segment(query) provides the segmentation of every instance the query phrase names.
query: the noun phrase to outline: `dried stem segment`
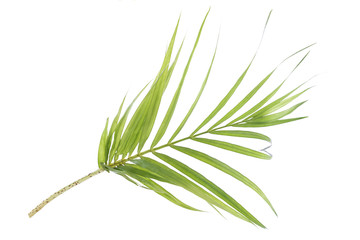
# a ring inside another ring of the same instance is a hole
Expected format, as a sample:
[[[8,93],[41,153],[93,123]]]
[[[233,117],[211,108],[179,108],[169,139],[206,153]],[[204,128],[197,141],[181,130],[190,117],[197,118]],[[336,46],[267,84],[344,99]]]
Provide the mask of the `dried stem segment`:
[[[42,202],[29,213],[29,217],[31,217],[34,215],[50,202],[57,197],[68,190],[77,185],[98,174],[104,171],[103,169],[99,169],[95,171],[76,181],[70,184],[58,191]]]

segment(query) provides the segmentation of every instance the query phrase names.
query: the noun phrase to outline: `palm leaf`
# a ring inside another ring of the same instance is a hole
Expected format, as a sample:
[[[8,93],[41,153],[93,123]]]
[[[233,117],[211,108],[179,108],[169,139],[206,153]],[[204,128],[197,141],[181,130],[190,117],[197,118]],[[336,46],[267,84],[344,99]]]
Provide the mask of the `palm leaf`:
[[[131,117],[130,110],[146,87],[140,91],[124,112],[125,96],[109,129],[109,119],[108,118],[100,139],[98,158],[99,169],[62,189],[47,199],[33,210],[28,216],[33,215],[49,202],[62,193],[95,175],[105,171],[116,173],[132,183],[151,190],[175,204],[189,210],[199,211],[198,209],[183,202],[166,190],[164,184],[170,184],[182,188],[203,200],[217,211],[224,211],[238,218],[258,226],[265,228],[263,224],[234,198],[224,191],[221,187],[204,176],[200,170],[196,170],[184,164],[173,156],[162,154],[160,150],[170,148],[187,155],[229,175],[247,186],[259,195],[269,206],[276,215],[274,208],[265,194],[256,184],[235,169],[221,161],[204,153],[207,150],[186,148],[178,145],[191,139],[204,145],[256,158],[270,160],[272,156],[263,150],[258,150],[238,145],[235,141],[239,138],[252,139],[271,143],[271,139],[267,136],[258,132],[242,130],[240,128],[272,126],[298,120],[305,117],[285,118],[306,102],[301,102],[285,109],[284,108],[305,93],[309,88],[292,95],[304,85],[300,85],[284,95],[269,103],[293,72],[304,60],[308,54],[303,57],[284,80],[262,99],[249,108],[246,112],[238,114],[250,101],[268,81],[278,67],[269,73],[244,97],[205,131],[199,131],[213,120],[218,117],[219,113],[234,95],[236,91],[250,70],[259,49],[258,47],[250,62],[231,88],[221,100],[189,136],[179,139],[175,139],[188,122],[198,103],[208,81],[217,50],[217,43],[207,72],[197,95],[187,113],[166,144],[158,145],[165,134],[171,127],[171,120],[176,111],[176,106],[180,102],[183,85],[196,49],[201,39],[201,35],[209,12],[207,12],[200,27],[191,52],[177,87],[161,121],[158,129],[154,129],[155,121],[159,120],[158,112],[168,85],[172,79],[172,74],[179,58],[183,43],[181,43],[173,60],[172,60],[180,18],[177,23],[159,71]],[[288,59],[301,53],[313,45],[309,45],[288,56],[280,64]],[[146,150],[143,149],[153,131],[155,136],[150,143],[150,148]],[[234,141],[211,139],[217,135],[230,137]],[[271,11],[266,22],[259,46],[261,44],[271,13]],[[152,153],[154,157],[147,155]],[[231,121],[225,124],[227,120]],[[137,153],[133,153],[137,149]]]

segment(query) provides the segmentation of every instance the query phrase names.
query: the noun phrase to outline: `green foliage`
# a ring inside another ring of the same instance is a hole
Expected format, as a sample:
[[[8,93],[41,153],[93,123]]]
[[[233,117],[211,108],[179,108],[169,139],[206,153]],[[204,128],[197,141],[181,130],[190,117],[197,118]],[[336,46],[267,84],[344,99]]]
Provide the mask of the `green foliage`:
[[[182,48],[182,43],[172,63],[171,58],[179,24],[177,23],[160,69],[152,84],[128,122],[129,112],[134,103],[146,87],[141,91],[122,114],[124,99],[108,131],[108,119],[101,137],[98,158],[99,168],[116,173],[135,184],[151,190],[177,205],[190,210],[200,211],[184,203],[168,191],[161,183],[171,184],[183,188],[211,205],[215,210],[220,209],[255,225],[265,228],[265,226],[232,197],[221,188],[201,174],[173,157],[159,152],[162,148],[170,148],[205,163],[238,180],[256,192],[269,206],[276,213],[273,206],[260,188],[254,183],[238,171],[221,161],[199,150],[178,146],[185,141],[196,141],[204,145],[221,149],[260,159],[270,160],[272,156],[263,150],[256,150],[225,141],[221,141],[210,138],[216,135],[229,136],[237,138],[249,138],[267,142],[271,144],[271,139],[263,134],[257,132],[241,130],[241,128],[251,128],[272,126],[297,120],[305,117],[285,118],[306,102],[304,101],[282,110],[310,88],[294,94],[302,85],[297,87],[286,94],[270,103],[269,102],[284,84],[291,74],[303,61],[308,54],[301,59],[284,81],[261,100],[242,113],[239,113],[243,108],[271,78],[273,74],[282,63],[312,46],[312,44],[290,55],[268,74],[229,111],[205,131],[199,131],[215,118],[232,97],[245,78],[256,56],[256,53],[241,75],[223,98],[211,112],[189,136],[181,139],[175,140],[193,112],[203,92],[209,77],[215,58],[217,45],[206,75],[196,98],[182,121],[165,145],[158,144],[168,130],[180,96],[182,88],[208,14],[207,13],[201,25],[193,48],[177,88],[158,129],[150,145],[150,149],[144,151],[143,148],[153,129],[163,97],[177,62]],[[264,32],[271,13],[271,11],[265,25]],[[152,157],[144,156],[152,152]],[[206,134],[208,138],[199,137]],[[137,147],[137,153],[133,152]]]

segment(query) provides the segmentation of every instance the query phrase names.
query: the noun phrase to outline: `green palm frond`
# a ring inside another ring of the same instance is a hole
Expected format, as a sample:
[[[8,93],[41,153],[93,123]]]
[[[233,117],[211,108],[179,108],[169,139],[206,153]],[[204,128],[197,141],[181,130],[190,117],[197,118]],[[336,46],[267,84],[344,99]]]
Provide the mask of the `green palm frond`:
[[[258,226],[265,228],[263,224],[237,201],[220,187],[196,170],[186,165],[173,156],[166,155],[160,151],[164,149],[171,148],[194,159],[198,160],[238,180],[256,192],[269,206],[276,215],[274,208],[262,190],[253,182],[234,168],[194,147],[194,149],[181,146],[183,142],[195,141],[203,145],[260,159],[269,160],[272,156],[264,150],[257,150],[228,142],[214,139],[214,135],[231,136],[237,138],[254,139],[271,144],[271,140],[267,135],[246,129],[271,126],[298,120],[305,117],[287,118],[287,116],[303,105],[305,101],[287,107],[310,88],[308,88],[296,93],[303,85],[299,86],[282,96],[270,102],[289,77],[308,55],[307,52],[286,78],[267,95],[254,105],[249,107],[247,111],[241,113],[241,111],[265,84],[281,64],[290,58],[303,52],[311,47],[311,45],[297,51],[286,58],[268,74],[230,110],[223,115],[212,125],[203,130],[219,113],[230,100],[250,70],[257,51],[241,75],[223,98],[211,112],[189,136],[180,139],[176,138],[185,126],[199,101],[207,83],[215,59],[217,44],[214,51],[209,68],[197,95],[186,115],[169,139],[162,145],[158,144],[169,130],[169,126],[176,109],[191,61],[198,45],[208,12],[201,25],[191,53],[172,99],[163,118],[159,119],[158,112],[165,92],[177,63],[182,47],[182,42],[174,58],[173,55],[175,42],[180,19],[177,23],[159,71],[155,79],[143,88],[124,111],[125,96],[122,102],[117,114],[111,124],[107,120],[101,136],[98,153],[98,161],[99,169],[86,177],[77,181],[75,185],[105,170],[118,174],[134,184],[151,190],[177,205],[190,210],[201,211],[185,203],[168,191],[163,183],[170,184],[183,188],[206,202],[216,209],[221,209],[241,219]],[[148,88],[147,92],[138,105],[132,116],[129,115],[132,107],[139,97]],[[28,215],[32,216],[44,206],[41,204]],[[62,191],[58,191],[57,196],[72,187],[71,184]],[[159,129],[154,129],[156,119],[160,124]],[[148,141],[151,149],[142,150]],[[153,131],[155,137],[150,141],[149,137]],[[265,23],[265,31],[271,12]]]

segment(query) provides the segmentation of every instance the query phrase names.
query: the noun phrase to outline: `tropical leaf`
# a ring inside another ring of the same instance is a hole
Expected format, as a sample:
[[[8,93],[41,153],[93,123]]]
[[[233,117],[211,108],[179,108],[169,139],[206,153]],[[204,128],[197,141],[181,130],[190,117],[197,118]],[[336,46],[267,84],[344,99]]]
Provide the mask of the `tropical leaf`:
[[[269,160],[272,156],[264,150],[258,150],[242,146],[236,143],[239,138],[260,140],[271,144],[271,138],[259,132],[244,130],[240,128],[252,128],[272,126],[303,119],[304,117],[285,118],[302,106],[306,101],[284,108],[305,93],[310,88],[294,93],[304,85],[302,84],[284,95],[269,103],[270,99],[274,97],[290,76],[295,71],[308,55],[304,55],[286,78],[269,93],[259,101],[250,106],[247,111],[240,113],[244,106],[250,104],[253,98],[265,84],[269,83],[272,76],[278,66],[290,58],[298,56],[312,45],[303,48],[288,56],[269,73],[265,75],[253,88],[227,112],[217,120],[219,114],[233,97],[237,97],[236,91],[247,75],[253,64],[263,38],[271,13],[267,18],[259,46],[252,58],[230,89],[221,100],[201,122],[189,136],[179,139],[175,139],[188,122],[201,97],[209,78],[218,47],[217,43],[206,74],[198,93],[187,113],[165,144],[159,144],[165,135],[171,128],[171,122],[181,98],[184,84],[196,49],[201,40],[201,35],[205,28],[205,23],[209,13],[208,11],[198,31],[194,45],[172,98],[164,114],[161,119],[158,113],[163,102],[163,97],[168,85],[172,79],[172,74],[176,66],[183,46],[182,41],[174,58],[173,55],[180,18],[177,23],[159,71],[131,117],[129,111],[148,85],[142,89],[124,111],[125,96],[109,129],[109,119],[107,119],[105,127],[101,135],[98,154],[98,161],[99,169],[64,188],[47,199],[32,211],[29,216],[33,215],[54,198],[66,191],[91,177],[104,171],[116,173],[132,183],[153,191],[173,203],[186,209],[201,211],[185,203],[165,188],[169,184],[182,188],[204,201],[216,210],[223,211],[252,224],[265,228],[265,226],[236,199],[228,194],[221,186],[205,177],[200,169],[196,170],[184,164],[178,156],[166,155],[160,152],[164,149],[171,148],[194,159],[201,161],[241,182],[258,194],[276,214],[275,209],[265,194],[256,184],[232,167],[217,159],[206,154],[202,147],[213,147],[223,151],[228,151],[255,158]],[[192,148],[180,146],[183,142],[190,142],[190,140],[202,143]],[[218,135],[225,136],[226,140],[211,139]],[[148,150],[142,150],[148,141],[150,146]],[[160,120],[159,127],[154,130],[155,122]],[[154,132],[154,138],[149,141],[152,132]],[[212,125],[207,126],[212,120],[216,120]],[[208,128],[204,131],[200,131],[204,127]]]

